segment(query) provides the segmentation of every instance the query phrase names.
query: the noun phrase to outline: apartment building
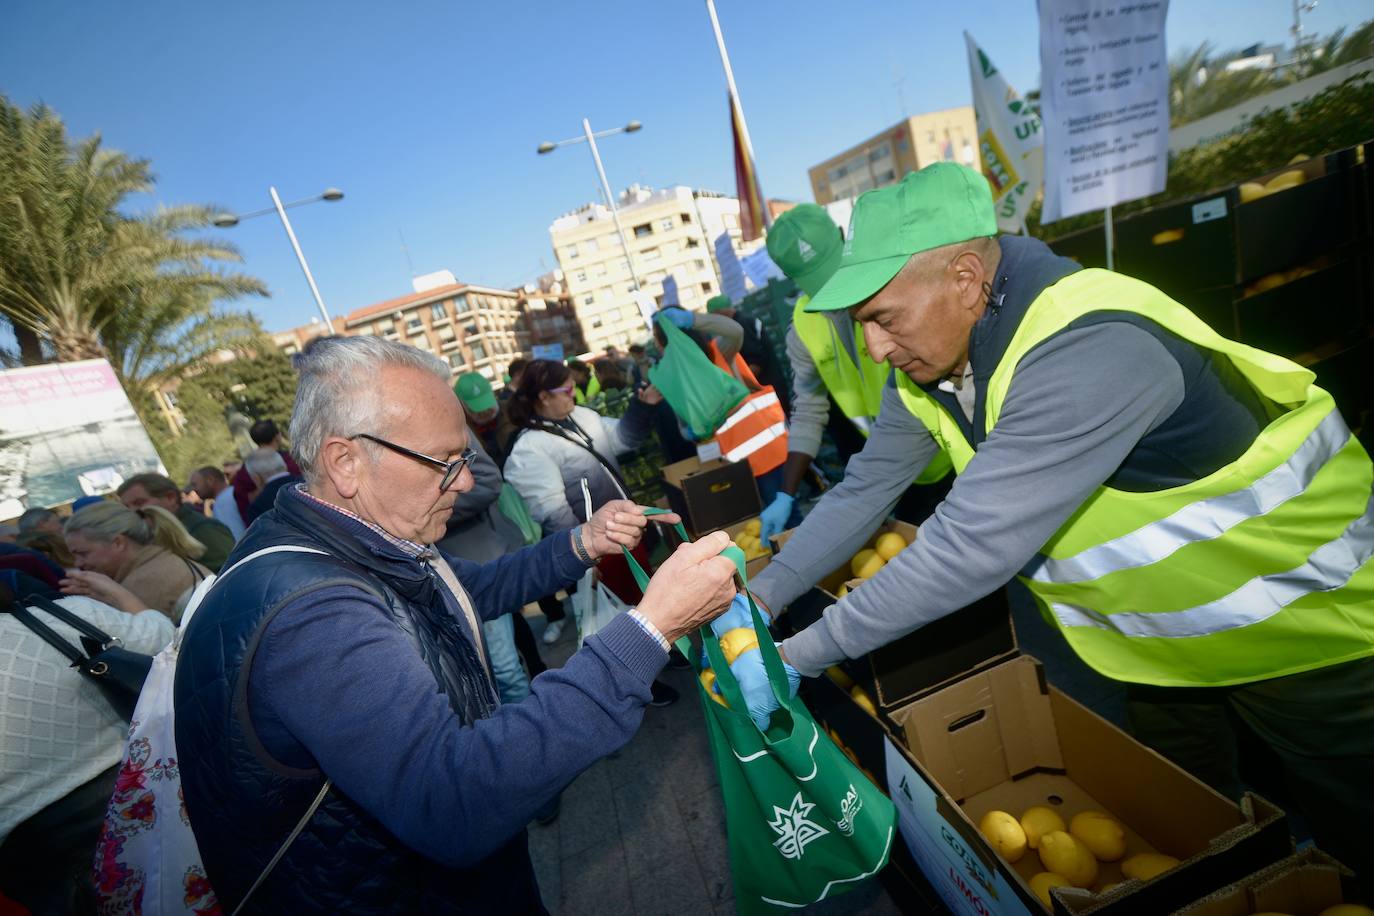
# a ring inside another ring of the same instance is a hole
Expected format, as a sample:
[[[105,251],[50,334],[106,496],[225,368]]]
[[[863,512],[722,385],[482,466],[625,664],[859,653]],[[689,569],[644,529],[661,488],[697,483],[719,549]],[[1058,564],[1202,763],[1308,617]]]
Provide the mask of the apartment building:
[[[896,183],[905,174],[938,161],[956,161],[980,170],[975,115],[970,105],[910,117],[807,170],[816,203],[823,205],[855,197],[867,190]]]
[[[679,305],[699,311],[710,297],[719,293],[720,283],[713,250],[716,240],[725,233],[740,256],[754,251],[762,242],[743,245],[740,240],[739,205],[735,198],[682,186],[655,190],[635,185],[623,192],[617,204],[631,255],[627,260],[609,208],[593,203],[557,218],[550,226],[550,238],[572,306],[584,334],[588,350],[596,352],[613,345],[622,348],[648,337],[649,331],[634,292],[634,276],[655,306],[663,303],[665,280],[671,276],[675,281]]]

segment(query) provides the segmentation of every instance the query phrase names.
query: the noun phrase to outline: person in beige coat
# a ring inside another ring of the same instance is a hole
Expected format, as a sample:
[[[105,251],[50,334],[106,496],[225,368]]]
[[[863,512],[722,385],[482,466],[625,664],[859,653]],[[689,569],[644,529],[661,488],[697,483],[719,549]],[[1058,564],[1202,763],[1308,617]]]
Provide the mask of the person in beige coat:
[[[82,571],[107,576],[141,601],[141,608],[123,607],[124,610],[158,609],[177,623],[191,591],[210,571],[195,561],[205,552],[205,546],[192,537],[174,515],[159,506],[150,505],[133,510],[111,500],[81,509],[65,523],[65,538],[79,568],[62,581],[64,593],[89,595],[108,601],[98,579]]]

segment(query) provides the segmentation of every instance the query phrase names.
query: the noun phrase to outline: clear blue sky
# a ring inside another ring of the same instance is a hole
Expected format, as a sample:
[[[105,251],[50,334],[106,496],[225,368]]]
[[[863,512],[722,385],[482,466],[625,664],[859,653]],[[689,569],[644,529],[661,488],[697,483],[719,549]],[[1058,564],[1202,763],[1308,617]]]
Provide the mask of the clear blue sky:
[[[348,197],[293,210],[293,220],[326,301],[334,315],[409,291],[410,273],[397,232],[403,232],[417,274],[448,267],[465,282],[512,287],[555,265],[546,229],[553,218],[594,198],[598,190],[590,158],[580,146],[536,157],[538,142],[577,135],[584,114],[598,128],[640,119],[645,130],[602,143],[611,184],[684,184],[734,192],[724,80],[702,0],[577,0],[573,2],[244,2],[232,4],[11,0],[0,29],[0,91],[24,106],[42,100],[62,114],[75,137],[100,131],[108,145],[151,160],[159,180],[153,196],[136,204],[202,202],[242,211],[268,206],[267,186],[274,183],[288,201],[336,184]],[[1038,85],[1038,26],[1033,0],[811,2],[807,0],[716,0],[759,160],[766,195],[809,201],[806,168],[901,119],[897,79],[910,114],[969,103],[968,74],[962,30],[968,29],[1019,90]],[[1171,51],[1206,39],[1223,48],[1287,40],[1290,0],[1174,0],[1167,33]],[[303,323],[316,312],[276,218],[259,218],[222,232],[245,256],[245,270],[267,281],[272,298],[246,302],[272,331]],[[1306,24],[1320,33],[1360,21],[1372,12],[1368,0],[1323,0]]]

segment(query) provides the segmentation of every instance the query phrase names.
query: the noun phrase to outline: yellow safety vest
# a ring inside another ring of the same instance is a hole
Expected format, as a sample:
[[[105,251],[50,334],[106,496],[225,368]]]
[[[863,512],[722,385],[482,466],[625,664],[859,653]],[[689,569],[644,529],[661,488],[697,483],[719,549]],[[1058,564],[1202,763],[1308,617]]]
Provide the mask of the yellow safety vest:
[[[1195,345],[1224,354],[1260,394],[1288,410],[1269,423],[1240,458],[1195,482],[1155,492],[1128,492],[1101,485],[1043,547],[1022,578],[1051,622],[1089,666],[1114,679],[1167,686],[1225,686],[1292,674],[1374,655],[1374,465],[1312,372],[1284,358],[1223,338],[1187,309],[1146,283],[1103,270],[1085,269],[1060,280],[1035,298],[988,383],[985,399],[986,429],[992,431],[1020,360],[1037,345],[1081,317],[1104,308],[1140,314]],[[946,410],[899,372],[897,386],[905,404],[949,450],[957,473],[973,459],[973,449]]]
[[[575,404],[582,405],[594,398],[601,392],[601,387],[598,379],[593,372],[589,380],[585,394],[583,392],[581,388],[573,383]]]
[[[857,364],[838,341],[827,314],[806,312],[805,307],[811,296],[801,295],[794,308],[793,323],[799,338],[808,351],[822,381],[841,409],[866,438],[878,415],[890,369],[886,363],[877,363],[870,357],[859,322],[854,322],[854,334],[858,357]],[[943,479],[951,470],[950,460],[945,453],[932,459],[917,479],[918,483],[927,484]]]

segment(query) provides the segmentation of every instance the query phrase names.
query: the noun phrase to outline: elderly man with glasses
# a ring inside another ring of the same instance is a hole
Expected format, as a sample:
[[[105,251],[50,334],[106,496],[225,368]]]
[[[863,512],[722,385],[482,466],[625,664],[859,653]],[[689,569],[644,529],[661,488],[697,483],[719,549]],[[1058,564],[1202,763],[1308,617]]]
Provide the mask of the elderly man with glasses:
[[[285,490],[240,542],[185,634],[175,682],[176,734],[186,811],[222,910],[231,911],[252,891],[252,909],[297,913],[522,913],[543,911],[526,846],[524,826],[585,768],[628,742],[637,729],[671,641],[719,614],[735,595],[723,533],[681,547],[658,569],[639,606],[594,635],[564,666],[536,677],[525,701],[502,706],[492,683],[479,622],[574,583],[596,559],[637,543],[647,523],[643,509],[623,500],[609,503],[584,524],[481,566],[442,554],[432,546],[471,482],[469,434],[445,364],[414,348],[371,337],[318,339],[297,360],[300,377],[290,434],[306,483]]]

